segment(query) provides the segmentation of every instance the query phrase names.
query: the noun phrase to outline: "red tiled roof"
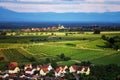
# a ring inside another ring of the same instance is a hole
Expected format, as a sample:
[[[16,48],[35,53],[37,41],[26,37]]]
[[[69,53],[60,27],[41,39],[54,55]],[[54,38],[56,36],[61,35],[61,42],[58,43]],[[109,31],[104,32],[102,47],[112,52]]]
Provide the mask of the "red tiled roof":
[[[18,63],[16,62],[10,62],[9,66],[8,64],[8,69],[10,70],[14,70],[17,66],[18,68]]]
[[[40,65],[37,65],[37,67],[42,68],[44,66]]]
[[[75,71],[76,69],[77,71],[78,67],[77,65],[73,65],[72,67]]]
[[[27,64],[24,66],[28,67],[32,64]]]
[[[45,64],[44,63],[43,68],[47,68],[51,65],[49,64]]]
[[[61,65],[58,67],[65,68],[65,65]]]
[[[86,72],[88,69],[88,67],[83,67],[86,69],[84,71]]]
[[[58,68],[55,69],[56,74],[57,73],[61,70],[59,66]]]
[[[80,71],[84,68],[81,66],[79,66],[78,69]]]
[[[88,69],[88,67],[86,66],[81,66],[77,69],[80,71],[84,68],[85,73]]]
[[[42,68],[43,72],[45,73],[49,71],[48,68]]]
[[[8,66],[8,70],[13,70],[17,67],[12,64],[9,64]]]
[[[30,68],[28,68],[24,71],[32,71],[34,69]]]

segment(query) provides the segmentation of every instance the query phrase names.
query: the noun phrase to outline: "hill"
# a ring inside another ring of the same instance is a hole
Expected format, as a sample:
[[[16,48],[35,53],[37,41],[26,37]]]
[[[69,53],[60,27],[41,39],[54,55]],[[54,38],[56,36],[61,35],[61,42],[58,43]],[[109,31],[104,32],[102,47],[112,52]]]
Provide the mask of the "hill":
[[[120,21],[120,17],[117,16],[120,15],[120,12],[113,12],[97,13],[54,13],[50,12],[34,13],[22,13],[14,12],[4,8],[0,7],[0,13],[1,11],[0,16],[0,21],[15,21],[20,22],[18,21],[22,22],[20,21],[25,22],[44,22],[55,21],[53,22],[58,21],[58,22],[61,21],[65,21],[72,22],[70,21],[75,22],[114,22],[112,23],[116,22],[115,23]]]

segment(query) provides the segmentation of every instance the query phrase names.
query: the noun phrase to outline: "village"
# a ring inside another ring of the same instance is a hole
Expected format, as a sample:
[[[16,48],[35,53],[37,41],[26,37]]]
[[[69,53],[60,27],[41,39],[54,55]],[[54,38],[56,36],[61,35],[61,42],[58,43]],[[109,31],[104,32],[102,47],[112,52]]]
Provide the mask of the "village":
[[[21,31],[26,32],[32,32],[30,31],[34,32],[47,31],[56,31],[63,30],[67,30],[69,28],[65,28],[63,25],[59,24],[58,27],[54,26],[50,27],[36,28],[29,28],[21,29]]]
[[[2,72],[1,70],[0,73],[0,80],[70,80],[69,77],[70,76],[66,77],[66,73],[68,75],[68,74],[72,74],[74,77],[73,76],[72,80],[80,80],[80,74],[89,75],[90,73],[90,68],[88,66],[84,66],[72,65],[68,67],[67,65],[61,65],[55,68],[54,69],[50,63],[41,65],[40,64],[36,65],[28,64],[30,63],[26,64],[24,64],[26,65],[22,68],[19,67],[17,62],[10,62],[8,65],[8,70]]]

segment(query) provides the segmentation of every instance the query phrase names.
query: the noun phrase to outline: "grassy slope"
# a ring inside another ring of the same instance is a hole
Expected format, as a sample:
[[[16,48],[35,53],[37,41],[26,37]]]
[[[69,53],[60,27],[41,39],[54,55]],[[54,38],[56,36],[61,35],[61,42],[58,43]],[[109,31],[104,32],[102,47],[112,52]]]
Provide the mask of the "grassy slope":
[[[22,39],[24,41],[28,40],[28,41],[32,39],[41,39],[45,38],[48,39],[48,42],[45,42],[42,43],[43,45],[37,43],[37,45],[31,44],[31,46],[29,46],[30,45],[23,43],[25,44],[8,43],[2,43],[0,44],[0,48],[17,48],[28,45],[29,47],[26,47],[24,50],[34,55],[39,59],[45,59],[47,57],[55,58],[56,56],[57,55],[63,53],[67,56],[72,58],[72,60],[78,60],[80,61],[85,60],[89,60],[93,61],[102,58],[104,58],[104,56],[114,54],[112,53],[117,53],[113,50],[109,49],[103,49],[102,46],[104,46],[104,41],[100,39],[101,35],[103,34],[107,34],[109,36],[119,35],[120,32],[115,33],[113,32],[103,32],[99,35],[100,34],[93,35],[93,33],[89,32],[84,33],[86,34],[76,34],[78,33],[71,35],[65,36],[65,33],[55,32],[57,33],[55,33],[57,37],[55,38],[48,38],[48,37],[51,33],[46,34],[45,32],[42,36],[41,33],[41,31],[37,36],[36,33],[30,33],[32,34],[28,36],[27,33],[24,35],[18,37],[6,38],[1,38],[2,41],[9,41],[14,42],[15,40],[19,42],[20,40],[22,43]],[[26,58],[27,53],[25,52],[24,54],[24,51],[18,50],[18,53],[20,54],[15,53],[18,55],[25,55]],[[62,63],[71,64],[75,62],[76,61],[69,61],[67,62],[60,62],[62,65]],[[72,44],[75,46],[67,45],[65,44]],[[21,59],[18,59],[18,61],[22,61],[22,57]],[[97,64],[98,64],[99,61],[97,62],[93,62]],[[105,61],[104,60],[102,61],[101,59],[101,63]],[[17,58],[14,58],[14,60],[17,60]],[[56,41],[54,42],[49,42],[50,41]],[[9,59],[13,57],[7,56],[10,57]],[[103,64],[107,64],[107,61],[106,63]],[[58,38],[61,37],[61,39]],[[85,39],[85,40],[83,40],[81,39]],[[86,40],[86,39],[90,39],[88,40]],[[115,57],[119,58],[116,56],[115,56]],[[117,60],[116,63],[118,63]],[[59,41],[61,42],[56,42]],[[23,52],[22,54],[20,53]],[[110,63],[109,61],[108,63]]]
[[[92,60],[102,57],[106,55],[110,55],[116,52],[116,51],[109,49],[104,49],[95,45],[100,44],[99,46],[103,46],[104,45],[104,41],[102,40],[94,40],[92,41],[86,40],[82,41],[69,41],[57,42],[53,42],[43,43],[42,45],[40,44],[41,45],[37,44],[33,45],[27,48],[24,48],[31,53],[33,53],[33,54],[38,56],[38,58],[43,58],[45,56],[41,57],[41,56],[39,57],[40,53],[42,55],[43,54],[50,57],[56,57],[56,55],[58,55],[62,53],[63,53],[67,56],[72,58],[72,60],[76,60],[80,61],[87,60]],[[67,43],[72,44],[77,45],[75,46],[67,45],[65,44],[69,44]],[[70,63],[70,64],[74,62],[69,61],[68,63]],[[66,63],[68,62],[63,62]]]
[[[116,64],[120,65],[120,52],[117,52],[117,53],[110,55],[106,56],[96,59],[92,60],[91,62],[95,64]]]

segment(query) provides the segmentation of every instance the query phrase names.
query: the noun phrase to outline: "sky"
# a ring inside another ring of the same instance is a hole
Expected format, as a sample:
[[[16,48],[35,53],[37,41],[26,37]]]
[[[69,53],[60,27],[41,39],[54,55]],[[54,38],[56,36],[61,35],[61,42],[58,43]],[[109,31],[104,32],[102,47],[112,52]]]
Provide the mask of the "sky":
[[[21,13],[33,13],[48,12],[63,13],[70,13],[68,12],[77,13],[81,12],[86,13],[97,13],[112,12],[120,12],[120,0],[0,0],[0,7],[16,12]]]

